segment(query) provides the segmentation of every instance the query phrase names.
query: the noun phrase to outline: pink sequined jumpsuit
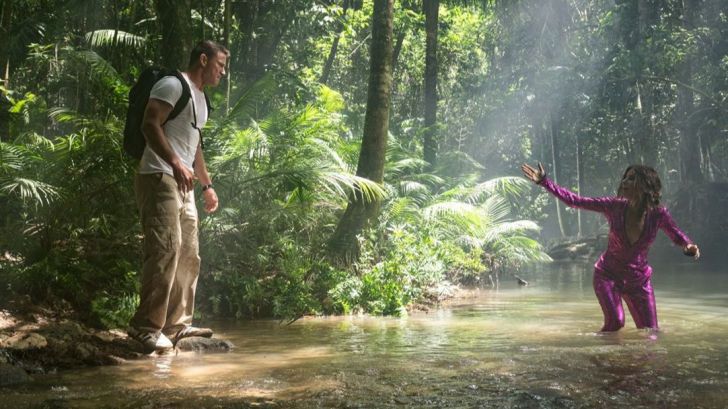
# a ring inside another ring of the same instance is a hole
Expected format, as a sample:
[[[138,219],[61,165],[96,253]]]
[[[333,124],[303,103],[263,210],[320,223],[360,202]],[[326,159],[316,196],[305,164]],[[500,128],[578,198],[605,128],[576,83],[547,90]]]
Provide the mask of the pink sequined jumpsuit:
[[[642,232],[636,242],[630,243],[625,230],[625,216],[628,203],[626,199],[621,197],[604,197],[598,198],[582,197],[558,185],[545,176],[539,184],[567,205],[576,208],[600,212],[606,217],[609,225],[608,245],[595,264],[593,286],[604,315],[604,324],[601,331],[616,331],[624,326],[625,319],[621,299],[624,298],[637,328],[658,328],[655,299],[651,281],[652,269],[647,260],[647,254],[656,237],[658,229],[662,229],[674,244],[684,247],[693,242],[677,226],[666,208],[660,206],[647,211]]]

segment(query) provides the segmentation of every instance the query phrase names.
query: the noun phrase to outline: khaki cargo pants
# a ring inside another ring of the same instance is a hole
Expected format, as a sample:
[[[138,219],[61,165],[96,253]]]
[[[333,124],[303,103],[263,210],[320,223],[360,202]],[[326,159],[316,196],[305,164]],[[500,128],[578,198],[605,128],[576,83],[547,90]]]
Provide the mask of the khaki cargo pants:
[[[181,328],[191,325],[193,314],[194,300],[200,264],[198,236],[198,219],[193,190],[184,194],[180,191],[174,178],[164,173],[136,174],[135,191],[144,236],[140,304],[130,324],[139,330],[154,332],[161,331],[168,335],[174,334]]]

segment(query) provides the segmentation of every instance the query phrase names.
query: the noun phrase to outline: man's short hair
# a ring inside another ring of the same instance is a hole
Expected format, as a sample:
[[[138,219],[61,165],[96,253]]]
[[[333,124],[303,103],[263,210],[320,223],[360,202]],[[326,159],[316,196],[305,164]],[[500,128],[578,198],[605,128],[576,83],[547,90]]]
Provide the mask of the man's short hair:
[[[189,63],[189,67],[193,67],[195,65],[199,62],[199,57],[204,54],[210,59],[214,58],[217,54],[221,52],[228,56],[230,54],[227,48],[215,42],[209,40],[205,40],[199,42],[191,51]]]

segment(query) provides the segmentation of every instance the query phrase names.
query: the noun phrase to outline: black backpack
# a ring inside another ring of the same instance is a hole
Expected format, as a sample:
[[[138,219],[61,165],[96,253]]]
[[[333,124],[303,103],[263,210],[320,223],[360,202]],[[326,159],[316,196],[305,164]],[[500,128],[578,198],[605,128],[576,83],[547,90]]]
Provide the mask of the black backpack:
[[[191,91],[187,82],[182,76],[181,72],[177,70],[173,70],[157,67],[149,67],[140,74],[139,78],[130,91],[128,100],[129,102],[125,124],[123,146],[126,153],[136,159],[141,159],[146,145],[146,141],[141,128],[144,114],[151,90],[156,82],[166,76],[174,76],[180,80],[183,89],[182,93],[165,122],[173,119],[178,116],[186,106],[191,96]],[[205,93],[205,99],[208,111],[208,117],[212,110],[207,96]],[[201,132],[200,134],[201,145],[204,147]],[[193,126],[196,128],[196,122]]]

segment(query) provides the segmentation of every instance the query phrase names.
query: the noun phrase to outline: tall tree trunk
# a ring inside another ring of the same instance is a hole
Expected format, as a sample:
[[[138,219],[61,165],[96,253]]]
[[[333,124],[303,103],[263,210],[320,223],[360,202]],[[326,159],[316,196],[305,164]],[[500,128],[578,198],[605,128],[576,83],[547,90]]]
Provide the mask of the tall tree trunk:
[[[0,43],[0,77],[2,80],[2,85],[8,90],[10,86],[10,62],[8,44],[10,36],[12,12],[12,1],[6,0],[0,10],[0,36],[3,40]],[[5,93],[1,91],[0,96],[0,141],[10,140],[10,129],[9,125],[10,115],[9,110],[11,105]]]
[[[257,33],[251,41],[250,52],[246,74],[246,82],[252,84],[264,76],[266,71],[273,61],[282,39],[291,25],[291,23],[297,16],[295,12],[290,10],[284,3],[280,3],[271,2],[264,8],[265,2],[258,5],[255,25],[258,27],[262,26],[268,28],[268,30],[264,29]],[[283,13],[282,17],[279,13]]]
[[[679,149],[681,167],[680,172],[681,181],[690,185],[701,183],[703,179],[703,174],[701,170],[701,145],[694,125],[690,119],[695,110],[694,93],[690,87],[679,86],[676,108],[676,117],[677,126],[680,132]],[[682,8],[682,26],[688,32],[692,32],[695,27],[695,14],[697,5],[695,0],[683,0],[681,4]],[[693,68],[692,63],[693,55],[687,55],[678,68],[679,81],[684,84],[692,85]]]
[[[398,33],[396,41],[394,46],[393,53],[393,60],[392,67],[393,73],[396,69],[399,57],[403,43],[406,33],[404,29]]]
[[[367,106],[364,123],[363,136],[357,171],[357,175],[379,183],[383,182],[385,159],[389,122],[390,97],[392,78],[391,66],[392,62],[392,42],[393,0],[381,0],[375,2],[372,20],[372,37],[370,49],[370,69]],[[346,210],[329,243],[330,252],[338,260],[348,262],[358,259],[360,252],[357,236],[366,226],[373,219],[378,215],[380,204],[378,200],[366,202],[360,192],[352,196]]]
[[[654,32],[654,28],[659,22],[659,3],[654,0],[637,0],[638,22],[637,30],[636,61],[637,77],[635,85],[639,91],[640,105],[639,117],[637,122],[636,137],[639,142],[639,155],[642,163],[655,166],[657,161],[657,131],[654,120],[656,93],[652,84],[640,79],[648,70],[646,59],[648,51],[648,40],[652,38]]]
[[[231,0],[224,0],[224,17],[223,40],[224,45],[229,51],[230,47],[230,37],[232,25],[232,19]],[[230,61],[228,61],[227,74],[225,78],[226,99],[225,97],[226,105],[225,113],[229,112],[232,77],[232,71],[231,69],[232,65]]]
[[[350,0],[344,0],[343,7],[343,11],[336,28],[336,34],[334,39],[328,56],[322,71],[322,74],[319,81],[323,84],[327,84],[330,73],[337,54],[339,42],[343,31],[345,26],[344,22],[349,5]]]
[[[557,121],[555,118],[555,114],[552,112],[549,117],[550,121],[550,139],[551,151],[552,171],[552,175],[554,182],[558,183],[558,166],[557,156],[558,148],[558,137],[557,139],[558,127]],[[559,200],[555,200],[557,218],[559,230],[562,238],[566,236],[565,232],[560,203]]]
[[[583,194],[581,187],[582,169],[581,150],[579,138],[579,133],[577,132],[575,136],[575,147],[576,169],[576,175],[577,191],[579,194]],[[581,209],[577,209],[577,238],[581,238],[583,234],[582,229],[582,213]]]
[[[438,42],[437,38],[439,10],[439,0],[423,0],[423,4],[425,16],[426,40],[425,69],[424,88],[425,92],[424,99],[424,124],[425,128],[424,132],[423,151],[424,160],[432,166],[436,164],[437,148],[437,132],[436,128],[437,114],[437,71],[438,67],[437,58],[437,48]]]
[[[3,86],[7,89],[9,86],[10,60],[9,41],[11,29],[12,15],[13,7],[12,9],[13,1],[9,0],[5,0],[0,12],[0,36],[3,40],[0,43],[0,71],[2,75]]]
[[[162,37],[160,47],[162,63],[166,67],[174,69],[186,69],[192,44],[191,9],[191,0],[154,0],[154,4],[161,30]]]
[[[205,40],[206,38],[206,33],[205,20],[206,16],[205,9],[205,1],[203,0],[199,0],[199,5],[200,11],[199,9],[200,17],[200,40]]]
[[[629,55],[626,78],[621,84],[624,88],[621,93],[625,95],[624,108],[620,115],[630,119],[629,125],[625,127],[626,136],[624,140],[627,150],[627,160],[631,163],[639,162],[644,163],[650,146],[651,131],[649,125],[650,117],[648,91],[644,89],[641,79],[644,69],[644,41],[648,27],[647,21],[648,7],[646,0],[618,0],[617,3],[622,6],[619,15],[619,23],[618,27],[624,47]]]

